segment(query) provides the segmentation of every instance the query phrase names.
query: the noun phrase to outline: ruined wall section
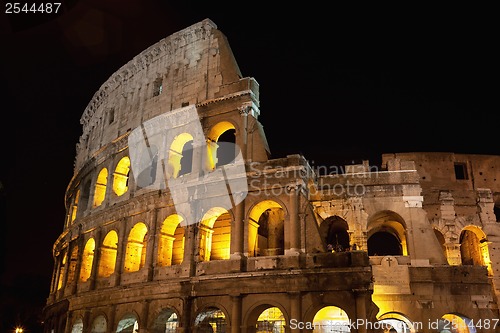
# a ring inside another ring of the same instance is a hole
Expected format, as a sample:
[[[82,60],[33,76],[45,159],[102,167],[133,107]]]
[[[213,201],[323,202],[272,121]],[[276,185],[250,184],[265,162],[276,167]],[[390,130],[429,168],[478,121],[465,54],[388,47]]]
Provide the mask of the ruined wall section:
[[[241,79],[241,74],[226,38],[212,21],[207,19],[168,36],[139,54],[113,74],[98,90],[86,108],[81,119],[83,131],[76,149],[75,174],[100,151],[113,142],[126,135],[141,123],[159,114],[219,97],[220,88]]]

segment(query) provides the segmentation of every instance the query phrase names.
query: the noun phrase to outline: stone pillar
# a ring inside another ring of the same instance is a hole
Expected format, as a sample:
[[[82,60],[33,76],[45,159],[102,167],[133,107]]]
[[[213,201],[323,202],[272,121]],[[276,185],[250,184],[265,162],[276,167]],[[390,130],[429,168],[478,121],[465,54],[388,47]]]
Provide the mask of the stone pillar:
[[[363,323],[367,323],[368,320],[367,315],[366,302],[369,295],[368,290],[364,289],[355,289],[354,292],[355,297],[356,313],[356,320],[363,320]],[[357,325],[357,332],[360,333],[365,333],[367,332],[366,327],[366,325]]]
[[[80,273],[81,269],[82,259],[84,248],[84,238],[82,235],[82,227],[83,226],[79,225],[79,229],[78,236],[77,240],[74,241],[77,242],[78,249],[77,260],[75,267],[74,283],[72,292],[72,296],[76,294],[78,290],[78,284],[80,281]]]
[[[148,320],[149,310],[150,300],[147,299],[142,302],[142,310],[140,316],[140,320],[139,333],[145,333],[149,332],[148,324]]]
[[[290,320],[294,320],[296,322],[302,322],[301,309],[301,294],[298,290],[297,292],[290,292],[288,293],[290,302]],[[300,333],[301,330],[299,328],[295,328],[290,330],[290,332],[295,333]],[[287,328],[289,323],[285,323]]]
[[[96,281],[98,277],[98,267],[100,259],[101,248],[102,244],[101,237],[102,230],[100,226],[95,232],[95,242],[94,257],[93,257],[91,273],[90,278],[90,286],[89,290],[94,290],[96,286]]]
[[[159,234],[157,228],[157,210],[153,209],[148,213],[148,217],[150,222],[150,228],[149,228],[146,252],[145,264],[147,271],[147,281],[152,281],[154,276],[154,270],[156,263],[157,255],[157,235]]]
[[[285,255],[296,254],[300,253],[299,238],[299,229],[300,225],[299,220],[299,197],[298,193],[301,188],[301,184],[288,184],[287,187],[287,191],[289,194],[289,210],[290,214],[289,219],[289,223],[284,226],[287,228],[286,237],[288,237],[288,244],[288,248],[285,246]]]
[[[127,239],[126,238],[127,225],[127,221],[128,220],[124,219],[119,222],[120,226],[118,232],[118,236],[117,253],[115,267],[114,280],[114,286],[120,285],[121,281],[121,275],[123,272],[123,259],[125,255]]]
[[[180,327],[177,328],[177,332],[180,333],[186,333],[191,332],[191,315],[192,297],[188,296],[183,298],[183,306],[181,318],[180,323]]]
[[[249,161],[248,150],[248,116],[251,110],[251,106],[245,105],[239,108],[239,112],[242,118],[242,125],[241,142],[237,142],[237,144],[241,147],[241,151],[243,158],[245,162]]]
[[[242,311],[241,307],[242,303],[241,299],[241,295],[237,294],[239,295],[231,295],[232,308],[231,309],[231,333],[241,333],[241,329]]]
[[[108,315],[107,332],[111,333],[115,332],[115,331],[114,327],[118,324],[116,322],[115,324],[116,316],[116,304],[111,304],[110,309]]]
[[[244,241],[244,209],[245,205],[244,200],[235,206],[234,211],[234,220],[231,227],[231,259],[239,259],[242,257],[244,249],[243,245]]]

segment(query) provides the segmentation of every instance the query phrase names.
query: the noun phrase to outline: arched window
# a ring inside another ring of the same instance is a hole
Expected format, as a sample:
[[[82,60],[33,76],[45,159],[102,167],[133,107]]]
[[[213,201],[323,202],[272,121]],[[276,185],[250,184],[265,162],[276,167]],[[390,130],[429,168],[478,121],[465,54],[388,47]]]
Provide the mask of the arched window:
[[[99,173],[95,187],[94,196],[94,202],[93,206],[96,207],[100,206],[104,200],[105,199],[107,183],[108,171],[106,168],[103,168]]]
[[[348,223],[343,219],[337,216],[333,216],[326,219],[321,223],[320,228],[321,237],[325,240],[325,244],[330,245],[334,251],[339,252],[345,251],[350,248],[350,243],[348,231]]]
[[[350,320],[347,314],[343,309],[336,306],[327,306],[320,309],[315,315],[313,319],[313,326],[315,329],[313,332],[350,332]],[[316,329],[316,327],[320,328],[321,331]]]
[[[184,228],[180,225],[183,219],[180,215],[174,214],[166,218],[162,225],[159,237],[158,254],[158,266],[167,266],[180,264],[183,260],[184,250],[184,243],[185,239],[184,234]]]
[[[198,314],[195,320],[196,332],[203,333],[226,332],[227,323],[226,318],[224,312],[217,308],[213,307],[204,310]]]
[[[175,137],[170,147],[168,155],[168,178],[176,178],[181,175],[185,174],[190,173],[192,169],[193,149],[192,142],[193,144],[193,138],[191,134],[187,133],[182,133]]]
[[[129,175],[130,171],[130,158],[126,156],[121,159],[117,165],[113,175],[113,190],[116,195],[120,196],[127,192],[128,188]]]
[[[103,241],[101,248],[100,260],[99,264],[98,275],[100,277],[108,277],[114,273],[116,261],[118,240],[118,236],[115,230],[111,230],[113,231],[108,232]]]
[[[218,207],[214,207],[207,212],[202,219],[199,230],[200,235],[199,236],[200,241],[199,246],[200,259],[205,261],[229,259],[230,255],[231,225],[231,217],[226,209]]]
[[[146,254],[146,240],[147,228],[144,223],[140,222],[135,225],[131,230],[128,237],[126,251],[124,268],[125,272],[132,272],[137,271],[143,267],[144,267]]]
[[[284,211],[280,204],[272,200],[264,200],[255,205],[252,209],[249,215],[249,221],[248,232],[249,236],[248,240],[249,256],[255,256],[280,255],[284,253]]]
[[[83,253],[81,265],[80,276],[80,281],[84,282],[88,280],[89,279],[91,275],[92,267],[94,256],[95,244],[95,240],[91,237],[86,243]]]
[[[152,326],[152,333],[176,333],[178,325],[178,317],[175,311],[171,309],[167,308],[162,310],[155,320]]]

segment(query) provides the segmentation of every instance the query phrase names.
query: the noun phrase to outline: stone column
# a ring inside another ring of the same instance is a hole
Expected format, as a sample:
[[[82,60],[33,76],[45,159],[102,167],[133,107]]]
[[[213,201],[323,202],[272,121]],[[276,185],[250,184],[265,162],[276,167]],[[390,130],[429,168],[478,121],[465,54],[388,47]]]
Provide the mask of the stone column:
[[[139,332],[141,333],[145,333],[149,332],[148,323],[148,318],[149,310],[150,300],[147,299],[142,302],[142,309],[140,317],[140,321]]]
[[[355,296],[356,314],[356,320],[354,320],[354,321],[362,319],[362,323],[366,324],[368,319],[367,317],[366,300],[367,302],[368,290],[366,289],[357,289],[353,290]],[[366,327],[366,325],[357,325],[357,332],[360,333],[365,333],[367,332]]]
[[[236,295],[231,295],[232,308],[231,309],[231,333],[241,333],[241,329],[242,311],[241,307],[242,303],[241,296],[240,294]]]
[[[79,225],[78,238],[74,241],[77,242],[78,249],[77,260],[75,267],[74,284],[73,286],[72,295],[76,294],[78,290],[78,284],[80,281],[80,273],[81,269],[82,259],[84,248],[84,238],[82,235],[82,227],[83,226]]]
[[[240,138],[241,136],[241,142],[237,142],[237,144],[241,147],[241,151],[243,158],[245,162],[249,161],[248,152],[248,116],[251,111],[251,106],[245,105],[239,108],[239,112],[242,118],[242,132]]]
[[[145,264],[147,271],[147,281],[152,281],[154,276],[154,269],[156,265],[157,253],[157,235],[159,234],[157,228],[157,210],[153,209],[148,213],[148,217],[150,221],[150,227],[148,232],[148,236],[146,252]]]
[[[183,306],[180,324],[180,327],[177,328],[177,332],[182,333],[186,333],[191,332],[191,315],[192,297],[188,296],[183,298]]]
[[[286,188],[289,195],[289,210],[290,214],[289,219],[289,223],[284,226],[287,230],[286,235],[284,235],[288,237],[288,248],[285,249],[285,255],[295,255],[300,252],[299,239],[299,229],[300,225],[299,220],[299,198],[298,193],[301,188],[301,184],[289,184]]]
[[[128,220],[124,219],[119,222],[120,226],[118,232],[118,236],[117,253],[115,265],[114,282],[114,286],[120,285],[121,281],[121,275],[123,272],[123,259],[125,255],[127,239],[126,238],[127,225],[127,221]]]
[[[98,277],[98,270],[100,258],[101,248],[102,244],[101,237],[102,230],[100,226],[96,231],[94,236],[95,240],[95,246],[90,279],[90,286],[89,290],[94,290],[96,286],[96,281]]]
[[[236,205],[234,209],[234,220],[232,224],[231,231],[231,259],[239,259],[243,256],[244,228],[244,209],[245,205],[243,201]]]
[[[300,291],[295,291],[297,292],[290,292],[288,293],[290,301],[290,320],[293,320],[298,323],[302,322],[301,309],[301,295]],[[301,330],[297,327],[295,328],[290,330],[290,332],[295,333],[300,333]],[[290,323],[285,323],[285,326],[288,327]]]

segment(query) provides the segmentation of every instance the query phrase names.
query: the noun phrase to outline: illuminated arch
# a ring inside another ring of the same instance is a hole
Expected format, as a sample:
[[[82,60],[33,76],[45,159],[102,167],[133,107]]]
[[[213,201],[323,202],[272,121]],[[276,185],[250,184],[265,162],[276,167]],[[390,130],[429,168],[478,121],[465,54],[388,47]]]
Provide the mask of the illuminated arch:
[[[162,224],[159,236],[158,255],[158,266],[164,266],[177,265],[182,263],[184,254],[185,230],[181,224],[184,220],[183,217],[177,214],[172,214],[164,220],[163,224]]]
[[[273,200],[265,200],[256,204],[251,210],[249,214],[248,224],[248,248],[249,256],[266,255],[277,255],[284,253],[284,219],[285,213],[283,207],[277,202]]]
[[[115,270],[116,258],[117,256],[118,238],[116,231],[112,230],[108,232],[103,241],[101,248],[101,252],[99,261],[98,276],[101,277],[108,277],[113,274]]]
[[[408,255],[406,231],[406,225],[401,216],[394,212],[390,211],[382,211],[375,214],[370,220],[367,226],[368,230],[367,236],[368,238],[368,253],[370,256],[375,255]]]
[[[168,155],[168,176],[172,178],[176,178],[181,175],[191,172],[192,168],[192,164],[193,152],[192,144],[194,140],[192,135],[188,133],[181,133],[175,137],[170,147]]]
[[[439,321],[438,326],[438,332],[446,333],[450,332],[451,333],[476,333],[476,329],[475,329],[473,321],[469,318],[463,315],[454,313],[449,313],[444,315],[443,315]],[[494,323],[491,327],[493,328]]]
[[[262,311],[257,319],[256,326],[258,332],[281,333],[285,332],[286,321],[283,313],[279,307],[269,307]]]
[[[161,311],[154,321],[151,328],[152,333],[176,333],[178,325],[178,316],[175,310],[170,308],[166,308],[161,310]]]
[[[218,166],[224,165],[229,163],[235,159],[237,146],[235,144],[235,132],[236,134],[235,126],[231,123],[227,121],[221,121],[212,127],[208,133],[207,148],[207,163],[206,168],[209,170],[213,170]]]
[[[230,255],[231,222],[231,217],[229,213],[225,208],[218,207],[214,207],[206,212],[201,221],[199,229],[199,250],[200,260],[204,261],[229,259]]]
[[[128,156],[124,156],[118,163],[115,169],[113,176],[113,190],[116,195],[120,196],[127,192],[128,188],[129,175],[130,171],[130,160]]]
[[[325,242],[325,244],[330,244],[335,251],[342,251],[350,248],[350,241],[348,231],[349,227],[347,222],[339,216],[332,216],[321,222],[320,227],[320,233],[322,238]]]
[[[139,222],[132,228],[129,234],[127,241],[124,269],[125,272],[134,272],[139,270],[144,267],[145,261],[147,244],[146,243],[147,226],[143,223]]]
[[[88,280],[91,276],[92,266],[94,258],[95,242],[94,238],[90,238],[86,243],[83,252],[81,265],[80,276],[80,281],[84,282]]]
[[[71,201],[71,205],[70,209],[69,218],[70,219],[69,224],[71,224],[76,218],[78,210],[78,206],[80,194],[80,190],[76,190],[76,192],[72,198]]]
[[[489,242],[487,241],[486,234],[479,227],[475,226],[466,226],[462,231],[460,235],[460,246],[462,262],[463,265],[473,265],[486,266],[488,270],[488,274],[492,276],[492,270],[491,263],[488,246]]]
[[[107,183],[108,174],[108,170],[104,167],[99,173],[97,179],[94,192],[94,201],[93,206],[96,207],[100,206],[104,200],[105,199]]]
[[[415,323],[406,316],[400,313],[396,312],[387,312],[378,317],[379,322],[386,328],[385,331],[387,331],[391,328],[395,329],[397,333],[414,333],[423,329],[423,327],[418,327],[424,324],[420,322]]]
[[[69,259],[70,259],[68,271],[67,281],[67,285],[73,284],[75,282],[76,270],[77,263],[78,259],[78,245],[75,245],[72,249],[71,254]]]
[[[350,320],[346,312],[342,308],[335,306],[325,306],[315,313],[313,320],[313,330],[312,332],[316,333],[329,331],[342,332],[350,332]]]
[[[116,333],[135,333],[139,331],[139,324],[137,318],[135,314],[130,313],[125,315],[120,319],[120,320],[117,325]]]
[[[213,332],[226,332],[227,322],[225,313],[220,309],[216,307],[209,307],[200,312],[196,317],[195,322],[196,332],[204,333]]]
[[[59,257],[60,258],[59,263],[60,264],[59,269],[59,273],[57,290],[59,290],[63,287],[65,271],[66,270],[67,254],[67,249],[64,249],[61,253]]]

